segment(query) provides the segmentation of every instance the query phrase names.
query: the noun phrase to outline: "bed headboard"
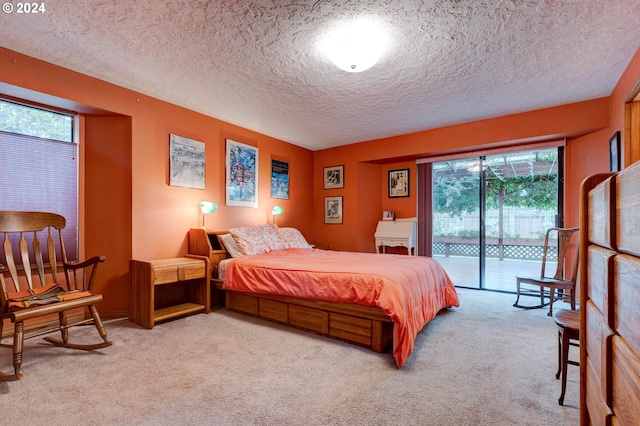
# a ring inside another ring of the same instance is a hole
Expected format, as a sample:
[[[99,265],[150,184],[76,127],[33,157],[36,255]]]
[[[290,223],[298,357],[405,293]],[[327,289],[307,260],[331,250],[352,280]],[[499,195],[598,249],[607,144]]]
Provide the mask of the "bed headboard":
[[[203,228],[191,228],[189,231],[188,238],[189,254],[192,254],[209,257],[212,274],[212,278],[217,278],[218,266],[220,261],[230,257],[227,251],[218,239],[218,235],[226,234],[229,231],[214,231]]]

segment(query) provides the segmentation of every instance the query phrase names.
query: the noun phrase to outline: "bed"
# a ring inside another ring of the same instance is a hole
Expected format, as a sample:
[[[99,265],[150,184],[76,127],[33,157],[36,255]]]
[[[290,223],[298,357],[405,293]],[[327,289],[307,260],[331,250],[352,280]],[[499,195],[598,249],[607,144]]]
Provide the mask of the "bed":
[[[190,231],[190,252],[194,254],[209,255],[212,260],[215,286],[224,292],[226,309],[253,315],[370,348],[377,352],[386,352],[390,347],[398,367],[402,367],[411,354],[417,334],[441,309],[459,306],[457,292],[442,266],[431,258],[401,255],[345,252],[314,249],[295,228],[282,228],[269,225],[260,227],[233,228],[226,232],[216,232],[194,229]]]

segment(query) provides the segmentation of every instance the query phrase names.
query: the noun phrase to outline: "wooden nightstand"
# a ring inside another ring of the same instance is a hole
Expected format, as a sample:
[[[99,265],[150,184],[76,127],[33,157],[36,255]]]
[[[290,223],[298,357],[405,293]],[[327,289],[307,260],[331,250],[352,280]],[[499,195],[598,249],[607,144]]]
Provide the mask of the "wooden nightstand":
[[[185,256],[187,257],[145,261],[130,259],[130,273],[131,279],[129,316],[130,320],[150,330],[157,322],[177,317],[200,312],[208,313],[210,309],[210,292],[209,279],[211,275],[208,258],[201,256]]]

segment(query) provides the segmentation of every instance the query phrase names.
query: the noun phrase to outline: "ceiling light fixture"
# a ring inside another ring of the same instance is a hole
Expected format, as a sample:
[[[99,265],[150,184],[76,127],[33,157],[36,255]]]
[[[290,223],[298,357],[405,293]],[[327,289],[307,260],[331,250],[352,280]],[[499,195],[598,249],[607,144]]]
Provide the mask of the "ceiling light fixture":
[[[336,29],[329,37],[327,41],[327,48],[329,57],[336,66],[345,71],[355,73],[364,71],[370,68],[377,63],[385,46],[385,41],[384,32],[380,26],[368,20],[361,20]]]

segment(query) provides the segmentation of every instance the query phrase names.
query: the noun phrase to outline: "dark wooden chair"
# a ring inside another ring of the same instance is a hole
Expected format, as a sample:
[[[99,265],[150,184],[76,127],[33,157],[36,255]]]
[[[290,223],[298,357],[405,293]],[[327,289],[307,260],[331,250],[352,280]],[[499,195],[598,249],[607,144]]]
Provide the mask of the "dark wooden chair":
[[[553,304],[556,300],[560,300],[569,294],[572,311],[575,310],[575,297],[577,273],[578,269],[578,249],[576,252],[573,264],[572,273],[569,279],[565,274],[565,263],[567,251],[573,235],[579,235],[579,228],[554,228],[547,229],[544,243],[541,269],[541,273],[539,277],[516,277],[517,285],[517,299],[513,306],[519,308],[528,309],[541,308],[549,305],[549,311],[548,315],[552,317],[553,309]],[[557,259],[555,273],[551,276],[547,275],[546,267],[550,246],[550,242],[555,242],[550,238],[553,233],[557,233]],[[521,305],[519,302],[521,294],[534,294],[540,297],[540,303],[535,305]],[[563,294],[556,295],[555,290],[561,290]]]
[[[558,352],[559,366],[556,375],[556,379],[559,379],[562,375],[561,394],[558,401],[559,405],[563,405],[565,396],[567,377],[567,369],[568,365],[572,365],[579,366],[579,362],[575,361],[569,359],[569,350],[570,346],[574,346],[579,347],[580,331],[580,325],[579,312],[574,310],[559,309],[553,316],[558,328]]]
[[[98,265],[106,260],[101,256],[95,256],[83,262],[68,262],[61,231],[66,225],[66,219],[58,214],[39,212],[0,211],[0,237],[2,241],[0,264],[0,347],[13,348],[13,374],[0,373],[0,382],[17,380],[23,377],[20,372],[25,334],[25,322],[58,313],[58,325],[54,328],[49,327],[29,329],[29,338],[58,330],[61,334],[61,340],[48,336],[44,338],[53,345],[76,349],[91,350],[111,346],[95,305],[102,300],[102,295],[92,293]],[[94,323],[103,342],[93,344],[74,344],[69,342],[69,328],[77,325]],[[1,344],[4,319],[14,322],[13,344]],[[68,321],[67,311],[78,312],[79,320],[72,323]],[[86,317],[86,309],[90,312],[90,317]]]

